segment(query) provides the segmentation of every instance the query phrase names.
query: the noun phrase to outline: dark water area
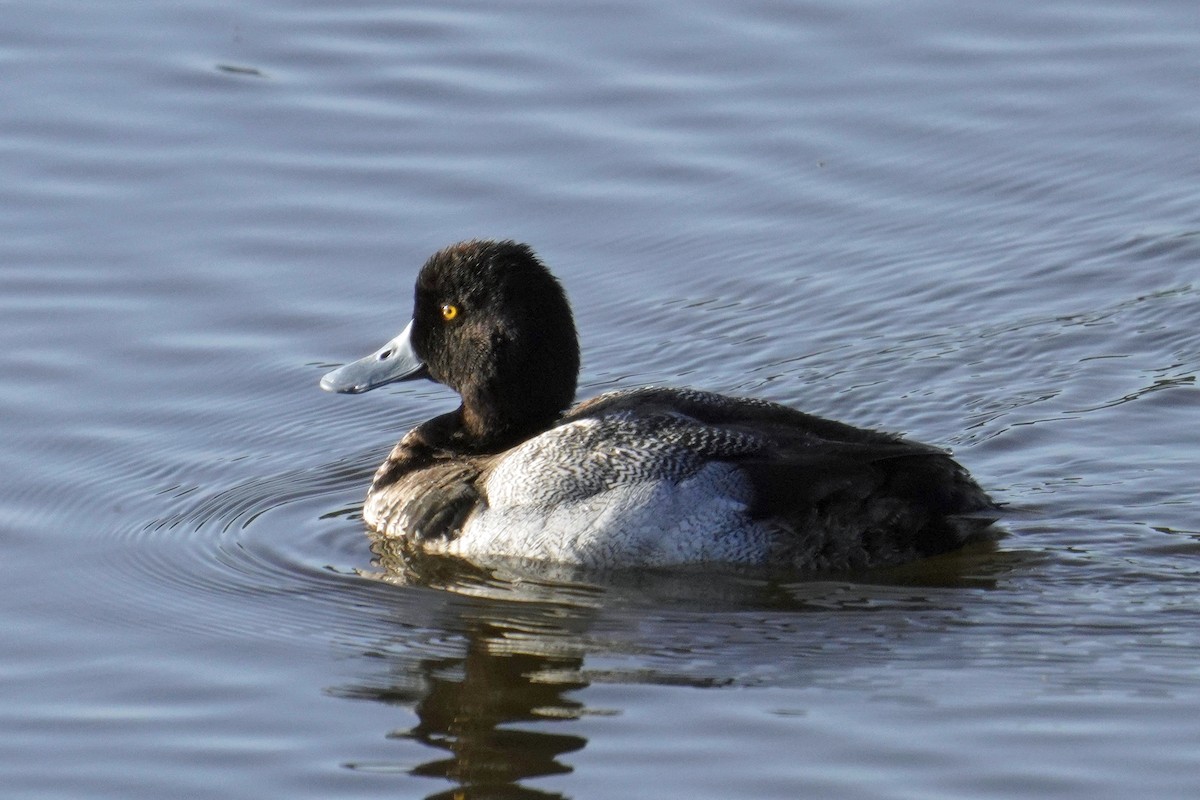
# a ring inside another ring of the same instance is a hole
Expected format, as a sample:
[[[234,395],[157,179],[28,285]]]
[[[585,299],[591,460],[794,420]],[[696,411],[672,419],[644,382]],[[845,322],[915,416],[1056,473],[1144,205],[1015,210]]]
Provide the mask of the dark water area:
[[[335,3],[3,3],[0,11],[0,483],[0,781],[8,798],[464,797],[1193,798],[1200,792],[1200,413],[1200,20],[1194,2],[906,3]],[[579,396],[654,382],[753,395],[947,447],[1009,508],[1000,543],[886,573],[815,580],[685,571],[603,576],[453,572],[402,579],[370,547],[357,514],[373,467],[409,426],[453,406],[453,395],[434,384],[409,384],[351,399],[318,391],[320,374],[383,343],[407,321],[414,272],[434,249],[467,237],[528,240],[563,280],[576,310],[584,354]]]

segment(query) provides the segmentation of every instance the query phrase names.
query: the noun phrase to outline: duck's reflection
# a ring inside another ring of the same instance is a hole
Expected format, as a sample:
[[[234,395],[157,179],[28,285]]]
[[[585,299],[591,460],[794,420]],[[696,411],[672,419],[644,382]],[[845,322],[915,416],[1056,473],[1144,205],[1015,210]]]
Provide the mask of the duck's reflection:
[[[374,649],[372,656],[395,651],[395,661],[389,659],[389,679],[381,684],[344,687],[337,694],[395,704],[411,705],[419,721],[411,728],[389,734],[390,738],[414,740],[446,754],[404,770],[408,775],[450,780],[454,788],[428,795],[432,798],[550,798],[563,796],[521,785],[527,779],[572,772],[572,767],[560,757],[583,748],[588,741],[582,736],[545,730],[550,725],[580,717],[584,705],[568,695],[588,685],[581,675],[582,662],[576,633],[585,609],[536,602],[510,602],[458,596],[444,609],[457,617],[445,627],[460,641],[459,654],[411,661],[411,650],[402,642]]]
[[[497,652],[491,643],[503,641],[503,631],[486,625],[472,635],[465,658],[423,663],[429,687],[415,709],[419,722],[406,735],[426,744],[449,752],[449,757],[424,763],[411,770],[411,774],[449,779],[463,788],[455,796],[472,797],[474,792],[494,798],[503,787],[503,796],[548,796],[531,790],[518,791],[516,784],[523,779],[570,772],[572,768],[559,760],[560,756],[585,747],[584,737],[542,731],[520,724],[575,718],[582,706],[564,695],[587,685],[576,677],[582,660],[512,652]]]
[[[405,586],[385,635],[358,646],[372,668],[359,684],[337,689],[335,694],[412,708],[417,724],[389,734],[390,738],[419,743],[437,752],[435,758],[389,766],[348,763],[351,768],[442,779],[454,787],[428,796],[439,798],[548,798],[562,795],[527,787],[527,780],[573,772],[569,755],[588,743],[569,722],[591,712],[574,694],[588,686],[585,653],[633,656],[635,670],[621,679],[709,687],[736,683],[739,677],[785,675],[788,683],[804,682],[806,675],[852,668],[857,661],[887,658],[894,641],[875,633],[890,613],[901,619],[924,613],[930,635],[936,636],[942,620],[959,618],[958,587],[992,587],[1004,561],[986,553],[925,562],[919,571],[890,571],[879,584],[831,580],[783,582],[741,574],[671,572],[599,582],[565,571],[552,574],[492,571],[440,559],[411,564],[401,554],[376,542],[380,580]],[[867,638],[829,650],[824,643],[846,636],[846,621],[874,615]],[[646,666],[637,655],[668,652],[683,654]],[[798,628],[801,613],[805,615],[802,636],[780,635]]]

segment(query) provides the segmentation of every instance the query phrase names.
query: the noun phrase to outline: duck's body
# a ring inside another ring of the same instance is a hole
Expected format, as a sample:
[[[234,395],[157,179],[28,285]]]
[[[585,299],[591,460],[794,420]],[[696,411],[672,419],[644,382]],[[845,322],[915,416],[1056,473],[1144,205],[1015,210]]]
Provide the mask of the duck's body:
[[[378,353],[328,375],[321,383],[328,390],[357,392],[425,373],[461,392],[463,405],[410,431],[376,472],[362,514],[372,530],[418,549],[482,560],[495,556],[566,562],[595,568],[717,562],[837,570],[899,563],[956,548],[989,522],[972,516],[994,505],[958,464],[940,449],[814,417],[777,404],[684,389],[644,388],[607,393],[563,412],[574,393],[579,353],[569,309],[558,285],[527,247],[510,242],[466,242],[435,254],[420,273],[413,323]]]

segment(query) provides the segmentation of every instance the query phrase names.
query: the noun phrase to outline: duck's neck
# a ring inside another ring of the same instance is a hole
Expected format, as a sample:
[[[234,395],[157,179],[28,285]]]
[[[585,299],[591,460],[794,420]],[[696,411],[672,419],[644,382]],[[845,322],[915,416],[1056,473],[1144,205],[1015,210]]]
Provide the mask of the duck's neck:
[[[540,409],[527,407],[521,408],[506,408],[493,404],[468,403],[464,397],[464,404],[457,410],[458,428],[454,437],[460,448],[481,454],[501,452],[517,445],[551,427],[561,415],[561,409],[547,407]]]

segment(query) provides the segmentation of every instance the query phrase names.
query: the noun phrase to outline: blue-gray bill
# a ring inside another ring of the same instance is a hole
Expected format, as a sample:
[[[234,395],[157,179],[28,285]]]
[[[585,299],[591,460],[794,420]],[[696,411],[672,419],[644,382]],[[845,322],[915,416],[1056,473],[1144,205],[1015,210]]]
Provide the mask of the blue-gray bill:
[[[425,364],[413,349],[411,341],[412,321],[402,332],[373,354],[345,365],[323,376],[319,384],[323,390],[340,393],[361,393],[394,382],[422,378],[427,376]]]

